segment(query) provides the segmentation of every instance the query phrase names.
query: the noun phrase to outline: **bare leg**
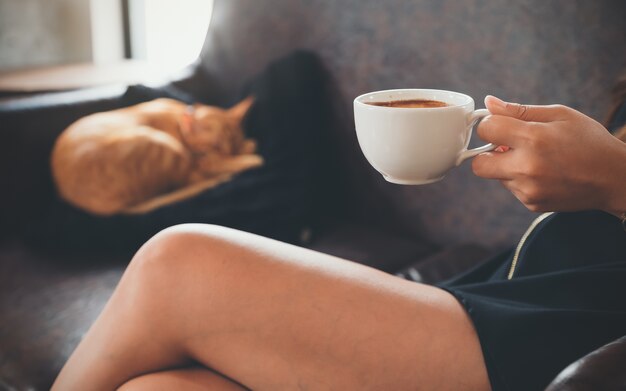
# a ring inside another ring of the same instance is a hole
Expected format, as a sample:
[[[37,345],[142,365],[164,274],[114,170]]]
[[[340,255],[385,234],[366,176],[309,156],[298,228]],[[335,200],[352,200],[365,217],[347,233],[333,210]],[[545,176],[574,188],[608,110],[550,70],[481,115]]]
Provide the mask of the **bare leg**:
[[[204,368],[188,368],[186,369],[172,370],[154,373],[142,376],[131,380],[118,389],[118,391],[169,391],[174,390],[197,391],[204,391],[209,390],[214,391],[218,390],[223,391],[246,391],[245,388],[230,381]]]
[[[238,231],[207,225],[183,225],[164,231],[151,240],[137,253],[103,312],[67,363],[54,386],[53,390],[111,390],[143,374],[186,365],[193,359],[253,390],[295,389],[398,390],[432,389],[443,390],[489,390],[489,384],[477,336],[462,306],[448,293],[437,288],[405,281],[373,269],[326,255]]]

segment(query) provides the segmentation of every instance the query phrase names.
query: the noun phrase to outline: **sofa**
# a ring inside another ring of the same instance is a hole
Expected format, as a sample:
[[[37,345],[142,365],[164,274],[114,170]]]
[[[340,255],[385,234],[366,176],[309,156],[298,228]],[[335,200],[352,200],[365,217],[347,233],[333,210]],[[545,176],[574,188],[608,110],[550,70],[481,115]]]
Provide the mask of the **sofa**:
[[[327,203],[315,213],[316,220],[285,240],[423,282],[436,282],[468,269],[484,258],[515,245],[534,216],[497,183],[473,177],[468,163],[452,171],[443,181],[427,186],[399,186],[388,183],[368,165],[357,146],[350,101],[359,94],[374,90],[415,87],[456,90],[473,96],[479,108],[486,93],[515,101],[543,104],[564,103],[602,121],[610,106],[610,89],[626,65],[626,3],[619,0],[588,2],[524,0],[514,2],[469,0],[391,0],[384,2],[369,0],[215,0],[211,23],[200,58],[195,64],[155,88],[162,92],[172,88],[196,99],[224,104],[234,101],[248,82],[276,60],[299,50],[314,54],[328,74],[328,103],[333,110],[328,122],[329,137],[319,159],[331,158],[336,170],[322,186],[329,190]],[[132,248],[107,252],[89,247],[40,246],[31,229],[51,220],[46,205],[59,201],[50,175],[49,158],[54,140],[67,125],[86,114],[118,108],[128,104],[126,86],[109,86],[5,99],[0,104],[0,136],[4,146],[0,160],[0,390],[48,390],[56,374],[107,301],[133,253]],[[574,363],[552,383],[550,390],[626,389],[626,382],[622,368],[626,342],[623,338]]]

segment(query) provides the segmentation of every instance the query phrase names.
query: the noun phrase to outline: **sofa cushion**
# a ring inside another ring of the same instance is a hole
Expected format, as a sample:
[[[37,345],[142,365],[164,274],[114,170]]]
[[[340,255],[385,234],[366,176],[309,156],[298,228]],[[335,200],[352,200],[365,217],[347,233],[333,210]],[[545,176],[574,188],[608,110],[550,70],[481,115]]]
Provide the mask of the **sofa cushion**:
[[[76,258],[39,253],[18,242],[11,241],[0,244],[0,390],[47,390],[65,362],[86,331],[98,315],[111,294],[120,277],[128,259],[124,258],[92,255]]]
[[[320,232],[305,246],[311,249],[370,266],[388,272],[394,272],[407,265],[425,257],[435,252],[436,247],[426,242],[387,232],[381,229],[363,224],[353,223],[346,221],[335,221]]]
[[[484,247],[476,244],[465,243],[448,247],[433,253],[426,257],[418,260],[396,272],[397,276],[413,281],[431,284],[440,282],[458,275],[466,271],[479,264],[493,254]]]

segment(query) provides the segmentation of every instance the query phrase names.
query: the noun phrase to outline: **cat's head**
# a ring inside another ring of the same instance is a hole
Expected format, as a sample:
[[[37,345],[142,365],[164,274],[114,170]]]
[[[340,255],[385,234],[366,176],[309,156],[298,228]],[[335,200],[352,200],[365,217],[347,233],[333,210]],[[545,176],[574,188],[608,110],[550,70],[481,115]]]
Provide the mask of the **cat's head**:
[[[198,104],[194,105],[191,120],[191,125],[185,135],[185,140],[189,147],[195,152],[216,152],[224,154],[233,154],[237,153],[244,139],[244,134],[242,128],[242,121],[254,102],[254,97],[249,97],[229,109],[224,109],[217,107]]]

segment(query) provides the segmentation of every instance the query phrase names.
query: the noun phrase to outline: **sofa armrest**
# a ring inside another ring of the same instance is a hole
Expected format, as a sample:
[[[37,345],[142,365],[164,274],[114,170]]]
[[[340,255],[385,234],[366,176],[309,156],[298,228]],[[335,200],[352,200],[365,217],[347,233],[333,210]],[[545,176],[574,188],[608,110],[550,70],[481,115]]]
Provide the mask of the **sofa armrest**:
[[[51,150],[58,135],[70,124],[81,117],[96,112],[114,109],[122,106],[122,97],[126,89],[123,85],[58,93],[50,93],[27,97],[4,100],[0,102],[0,139],[5,147],[0,155],[0,203],[0,237],[5,237],[16,230],[20,224],[26,223],[32,216],[43,212],[47,203],[55,194],[48,163]]]
[[[560,373],[545,391],[565,391],[622,390],[626,389],[626,371],[624,370],[626,361],[626,336],[621,338],[598,349],[573,363]]]

